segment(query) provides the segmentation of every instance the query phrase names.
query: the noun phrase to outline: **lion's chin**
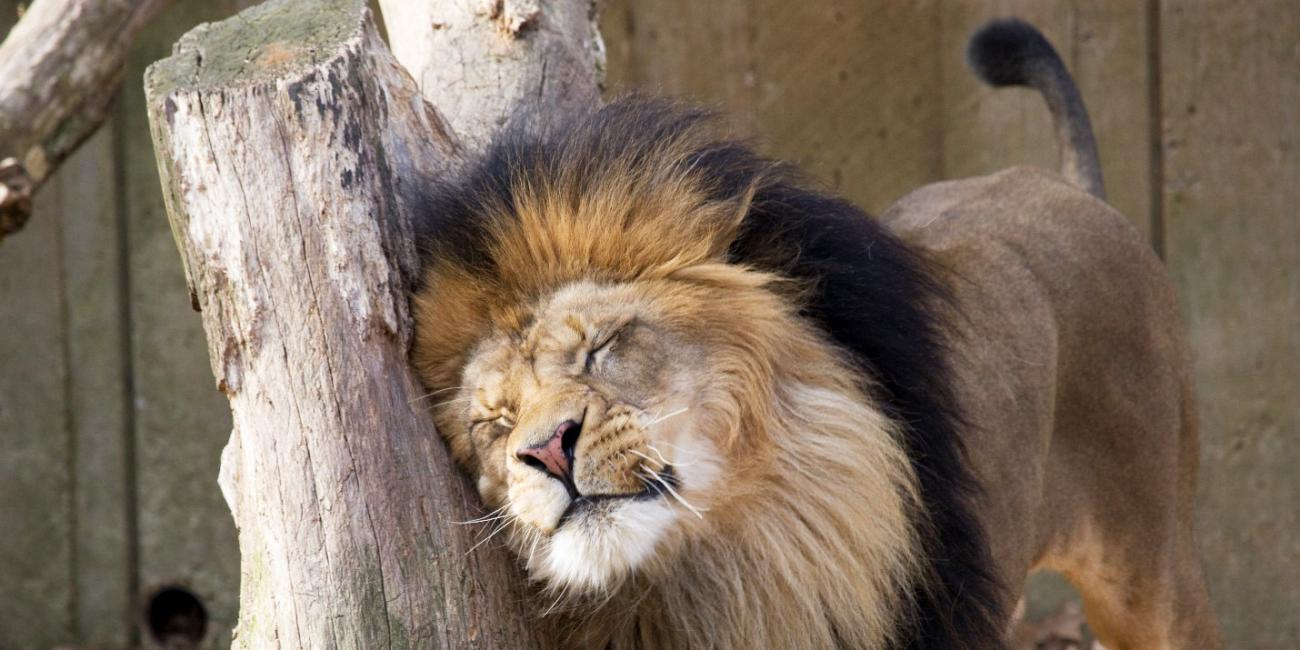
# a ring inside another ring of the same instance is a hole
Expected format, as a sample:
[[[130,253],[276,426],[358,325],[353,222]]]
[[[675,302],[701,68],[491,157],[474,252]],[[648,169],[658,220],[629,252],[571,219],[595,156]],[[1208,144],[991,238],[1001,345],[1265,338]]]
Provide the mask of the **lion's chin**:
[[[678,515],[663,498],[650,499],[631,499],[591,503],[570,513],[529,567],[534,576],[546,582],[550,587],[570,593],[606,592],[614,588],[653,556],[658,545],[673,525]]]

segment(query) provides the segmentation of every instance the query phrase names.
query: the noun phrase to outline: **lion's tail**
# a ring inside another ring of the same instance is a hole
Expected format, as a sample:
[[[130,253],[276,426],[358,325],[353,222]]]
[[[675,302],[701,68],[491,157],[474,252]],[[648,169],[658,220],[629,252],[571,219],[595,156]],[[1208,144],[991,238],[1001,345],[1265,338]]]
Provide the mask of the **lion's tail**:
[[[971,39],[967,54],[970,65],[983,81],[993,86],[1029,86],[1039,91],[1044,97],[1052,115],[1060,148],[1061,172],[1068,180],[1104,200],[1104,189],[1098,153],[1087,111],[1072,77],[1054,48],[1036,28],[1026,22],[1013,18],[992,21],[978,30]]]

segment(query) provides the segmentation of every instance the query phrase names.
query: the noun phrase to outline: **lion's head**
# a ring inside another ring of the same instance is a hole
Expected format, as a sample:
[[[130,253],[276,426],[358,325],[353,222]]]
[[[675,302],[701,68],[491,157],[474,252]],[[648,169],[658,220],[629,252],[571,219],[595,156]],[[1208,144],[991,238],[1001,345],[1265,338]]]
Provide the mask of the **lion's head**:
[[[739,364],[734,354],[697,336],[709,324],[707,291],[666,281],[606,284],[578,280],[529,305],[527,320],[518,327],[495,329],[474,347],[452,399],[437,409],[440,428],[456,448],[470,450],[484,501],[515,523],[514,538],[533,575],[579,590],[608,588],[667,546],[688,527],[714,504],[719,479],[735,461],[726,457],[732,441],[716,434],[727,429],[725,383],[715,369]]]
[[[866,273],[834,255],[841,242],[862,240],[876,262],[913,269],[905,250],[848,205],[788,185],[787,171],[715,136],[701,114],[634,100],[617,102],[554,133],[516,134],[495,145],[482,163],[428,202],[424,281],[413,300],[417,323],[413,361],[428,390],[437,428],[474,479],[491,515],[532,576],[567,599],[622,608],[585,635],[602,643],[651,635],[659,645],[880,645],[921,600],[923,496],[901,429],[877,398],[875,379],[891,381],[890,350],[858,345],[863,320],[881,323],[884,344],[902,347],[897,331],[923,338],[933,335],[918,308],[905,303],[928,286],[917,272]],[[828,299],[849,311],[850,322],[828,314]],[[864,363],[888,371],[874,378],[863,372]]]

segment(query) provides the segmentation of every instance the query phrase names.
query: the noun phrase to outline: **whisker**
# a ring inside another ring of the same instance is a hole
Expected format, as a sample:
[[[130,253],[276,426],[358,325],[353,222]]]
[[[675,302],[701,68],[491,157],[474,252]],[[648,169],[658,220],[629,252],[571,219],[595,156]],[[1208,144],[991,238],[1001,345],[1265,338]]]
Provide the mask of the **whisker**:
[[[499,525],[490,533],[485,537],[469,549],[466,553],[468,555],[488,541],[492,539],[514,521],[512,517],[503,522]]]
[[[701,511],[686,500],[677,492],[669,482],[663,480],[659,474],[649,467],[644,468],[650,472],[662,486],[685,507],[697,516],[698,518],[703,519]]]
[[[647,448],[657,455],[662,465],[667,466],[670,464],[662,452],[653,445],[646,443]],[[693,460],[685,463],[679,462],[674,464],[682,467],[693,465],[696,461]]]
[[[686,455],[686,452],[680,446],[664,441],[657,443],[666,446],[680,454]],[[671,464],[686,467],[698,463],[700,459],[696,456],[687,462],[678,461]],[[655,449],[652,445],[647,444],[651,449]],[[659,450],[655,450],[657,454]]]
[[[466,525],[485,524],[495,522],[509,517],[511,513],[503,513],[496,516],[462,522],[451,522],[457,525]]]
[[[648,462],[658,464],[662,466],[668,465],[667,461],[653,459],[645,454],[633,449],[630,449],[629,452],[638,456]]]
[[[534,530],[529,532],[532,539],[531,547],[529,552],[527,565],[530,569],[533,567],[534,559],[534,555],[536,551],[537,545],[541,538],[541,533]]]
[[[662,416],[657,417],[644,426],[648,427],[668,419],[687,412],[690,409],[687,407],[682,407],[682,408]]]
[[[461,398],[455,398],[430,404],[430,408],[436,408],[438,407],[456,403],[469,403],[473,401],[474,397],[465,397]]]
[[[668,490],[670,494],[674,497],[685,507],[702,520],[703,516],[701,512],[702,509],[695,506],[683,498],[671,485],[664,483],[664,487]]]
[[[547,610],[543,613],[542,617],[548,616],[559,604],[567,594],[570,586],[565,585],[560,591],[555,600]]]
[[[644,484],[653,489],[661,496],[665,496],[663,491],[659,486],[659,481],[656,480],[646,475],[636,473],[637,476]]]
[[[500,507],[478,518],[451,523],[458,525],[464,525],[487,522],[500,518],[498,515],[508,508],[508,504]]]
[[[435,390],[412,399],[407,403],[414,403],[444,392],[463,389],[465,386],[453,386]]]

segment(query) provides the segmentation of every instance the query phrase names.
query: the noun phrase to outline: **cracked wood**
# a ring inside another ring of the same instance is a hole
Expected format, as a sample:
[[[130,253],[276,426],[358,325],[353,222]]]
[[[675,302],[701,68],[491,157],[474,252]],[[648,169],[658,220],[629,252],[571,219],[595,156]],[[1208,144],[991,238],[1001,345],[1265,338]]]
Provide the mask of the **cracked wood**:
[[[463,103],[445,121],[381,41],[361,0],[271,0],[220,23],[200,26],[180,40],[172,57],[152,66],[146,76],[150,120],[172,229],[180,249],[194,305],[201,310],[215,383],[230,401],[235,429],[223,454],[220,483],[238,527],[241,557],[241,610],[236,647],[404,648],[445,647],[516,648],[543,645],[546,632],[528,616],[525,578],[503,548],[484,545],[469,553],[483,531],[453,524],[480,516],[478,496],[450,460],[420,401],[420,388],[406,365],[411,326],[406,297],[419,269],[409,221],[412,189],[446,174],[463,160],[465,148],[485,141],[500,119],[478,120]],[[556,52],[528,39],[572,37],[552,28],[552,10],[566,16],[574,6],[589,24],[590,0],[580,0],[516,14],[503,2],[485,18],[505,25],[490,37],[514,41],[530,66]],[[545,63],[547,79],[571,79],[582,95],[527,94],[530,106],[555,109],[595,100],[596,64],[591,57],[566,64]],[[512,59],[494,58],[492,63],[442,92],[487,93],[485,79],[535,79]],[[526,101],[501,89],[509,98],[483,110],[499,116]],[[389,25],[407,20],[394,12]]]

